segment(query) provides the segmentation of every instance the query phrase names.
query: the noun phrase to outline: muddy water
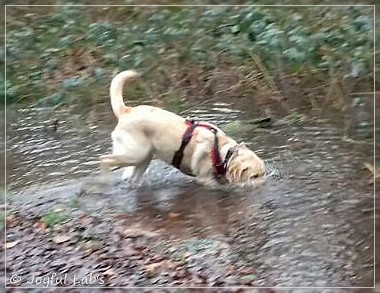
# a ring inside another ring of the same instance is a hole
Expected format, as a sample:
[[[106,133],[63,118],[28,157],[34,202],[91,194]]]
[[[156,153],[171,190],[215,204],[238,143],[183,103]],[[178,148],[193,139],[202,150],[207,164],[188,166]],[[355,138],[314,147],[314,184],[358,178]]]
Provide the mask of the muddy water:
[[[133,187],[119,180],[118,174],[106,179],[98,175],[97,157],[111,150],[109,134],[116,122],[107,104],[99,104],[86,110],[76,109],[54,111],[46,109],[24,109],[8,112],[7,158],[8,162],[7,182],[12,199],[10,204],[20,206],[35,201],[39,209],[46,209],[56,202],[69,202],[76,197],[82,210],[102,214],[106,217],[123,217],[150,229],[160,231],[174,241],[198,237],[202,238],[217,237],[224,239],[241,260],[253,267],[258,273],[258,285],[281,286],[373,286],[373,185],[369,182],[371,175],[363,167],[363,162],[373,162],[372,145],[347,143],[342,140],[342,131],[333,127],[329,120],[308,120],[302,123],[290,124],[278,123],[270,128],[259,128],[236,134],[236,138],[246,141],[268,164],[271,175],[266,182],[248,190],[210,190],[198,185],[192,179],[182,175],[170,167],[155,161],[148,170],[145,184],[140,187]],[[215,123],[221,126],[258,114],[248,112],[242,107],[225,103],[217,103],[195,108],[182,113]],[[59,128],[54,132],[54,119]]]

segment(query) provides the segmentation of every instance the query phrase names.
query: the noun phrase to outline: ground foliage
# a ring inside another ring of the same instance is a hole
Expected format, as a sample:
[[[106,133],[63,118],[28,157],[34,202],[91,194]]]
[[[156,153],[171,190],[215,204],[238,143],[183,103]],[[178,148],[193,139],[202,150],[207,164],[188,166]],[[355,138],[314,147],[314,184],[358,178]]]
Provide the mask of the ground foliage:
[[[221,89],[209,88],[211,80],[217,79],[227,87],[235,85],[246,78],[247,84],[265,84],[276,92],[278,81],[289,76],[305,76],[314,79],[369,80],[373,77],[373,7],[367,7],[162,7],[82,7],[64,6],[60,7],[8,7],[7,13],[6,58],[7,71],[6,90],[8,102],[29,102],[52,106],[59,105],[68,100],[85,98],[95,88],[99,88],[100,99],[107,99],[107,89],[110,78],[117,71],[134,68],[143,73],[143,77],[151,85],[134,87],[131,92],[152,98],[157,97],[168,104],[188,96],[207,97],[207,89],[217,95]],[[221,79],[220,75],[233,79],[237,71],[237,79],[228,83]]]

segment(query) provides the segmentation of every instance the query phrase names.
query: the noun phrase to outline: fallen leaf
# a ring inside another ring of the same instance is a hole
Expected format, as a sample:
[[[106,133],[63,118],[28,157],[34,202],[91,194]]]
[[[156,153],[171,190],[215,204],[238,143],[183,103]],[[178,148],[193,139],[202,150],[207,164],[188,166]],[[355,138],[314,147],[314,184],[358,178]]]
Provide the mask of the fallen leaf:
[[[228,274],[232,275],[233,274],[236,272],[236,268],[232,265],[229,265],[227,268],[227,270]]]
[[[55,236],[53,239],[53,243],[54,242],[58,244],[69,241],[71,239],[70,236],[66,235],[57,235],[59,236]]]
[[[11,215],[6,217],[6,223],[7,227],[14,227],[18,225],[19,225],[20,221],[15,217],[17,216]]]
[[[174,262],[170,260],[165,260],[161,262],[165,268],[172,270],[174,269],[178,269],[180,265],[180,263],[178,262]]]
[[[248,274],[250,275],[246,275],[241,278],[241,280],[245,283],[243,284],[247,284],[250,285],[256,278],[257,280],[257,276],[254,274]]]
[[[45,230],[47,228],[47,224],[46,223],[42,221],[39,221],[35,223],[34,226],[35,227],[41,230]]]
[[[15,247],[20,241],[18,239],[17,241],[9,242],[8,241],[5,245],[5,249],[6,247],[7,249]]]
[[[250,267],[251,268],[246,268],[242,270],[242,273],[248,275],[252,274],[256,275],[257,273],[254,269]]]
[[[161,266],[162,262],[158,262],[156,263],[152,263],[145,266],[145,270],[148,275],[150,275],[154,274],[154,273],[159,266]]]
[[[180,213],[170,212],[168,216],[170,219],[176,219],[182,214]]]
[[[127,247],[124,247],[122,252],[124,256],[125,255],[128,256],[136,255],[140,252],[139,251],[134,249],[131,247],[125,246]]]
[[[103,275],[108,276],[109,277],[114,275],[115,273],[113,269],[110,269],[106,270],[104,273],[103,271]]]
[[[80,224],[84,225],[82,226],[86,226],[90,225],[93,220],[92,218],[87,215],[83,214],[85,215],[81,215],[79,219]]]

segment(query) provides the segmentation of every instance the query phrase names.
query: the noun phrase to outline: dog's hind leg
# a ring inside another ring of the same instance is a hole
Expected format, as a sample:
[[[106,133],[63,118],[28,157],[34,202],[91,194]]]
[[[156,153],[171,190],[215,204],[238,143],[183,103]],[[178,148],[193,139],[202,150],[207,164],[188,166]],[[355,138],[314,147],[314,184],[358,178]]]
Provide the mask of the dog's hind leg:
[[[124,133],[123,136],[114,131],[112,134],[113,144],[112,154],[100,156],[100,162],[102,166],[113,167],[115,166],[120,167],[127,167],[122,176],[123,180],[130,178],[134,181],[139,179],[148,166],[153,156],[154,149],[149,140],[145,136],[138,132],[134,134],[128,133]]]
[[[141,154],[141,151],[139,155],[140,156],[133,156],[124,154],[120,155],[110,154],[100,156],[100,161],[101,171],[103,172],[107,171],[112,167],[116,167],[116,169],[122,168],[125,167],[131,167],[135,166],[140,165],[145,162],[149,157],[150,159],[149,151],[145,154]]]
[[[115,155],[114,154],[108,155],[104,155],[100,157],[100,160],[102,168],[106,167],[107,168],[116,166],[120,168],[125,167],[127,168],[123,171],[122,180],[132,179],[130,180],[137,183],[140,182],[143,174],[146,170],[149,164],[153,157],[152,152],[148,150],[144,152],[141,151],[137,152],[130,152],[134,155],[121,154]]]
[[[153,156],[151,154],[145,161],[138,165],[126,167],[122,175],[122,180],[129,180],[129,179],[133,182],[137,183],[141,183],[140,182],[144,173],[148,167],[151,160]]]
[[[143,175],[148,167],[153,157],[153,155],[150,155],[145,161],[138,165],[134,166],[133,174],[131,178],[133,182],[138,184],[141,183],[142,179],[143,179]]]

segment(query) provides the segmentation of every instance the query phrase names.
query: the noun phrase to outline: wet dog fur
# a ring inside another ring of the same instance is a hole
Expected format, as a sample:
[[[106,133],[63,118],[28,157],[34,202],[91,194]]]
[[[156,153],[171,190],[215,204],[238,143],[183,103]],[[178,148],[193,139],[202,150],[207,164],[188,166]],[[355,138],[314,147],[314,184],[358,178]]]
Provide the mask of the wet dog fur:
[[[158,158],[170,164],[174,153],[179,149],[183,135],[187,128],[185,118],[160,108],[146,105],[142,105],[134,107],[126,106],[123,99],[123,86],[139,78],[139,74],[131,70],[121,72],[114,77],[111,83],[110,90],[111,105],[118,122],[112,134],[112,153],[99,157],[102,170],[114,167],[120,168],[126,167],[122,177],[139,184],[152,158]],[[247,184],[265,176],[265,164],[256,154],[243,144],[239,144],[214,125],[211,125],[216,128],[219,141],[219,152],[223,161],[229,149],[237,145],[227,166],[226,181],[230,184]],[[221,184],[215,179],[210,153],[214,145],[214,134],[208,129],[201,127],[196,127],[191,140],[185,149],[181,165],[181,172],[195,177],[198,182],[210,186]]]

